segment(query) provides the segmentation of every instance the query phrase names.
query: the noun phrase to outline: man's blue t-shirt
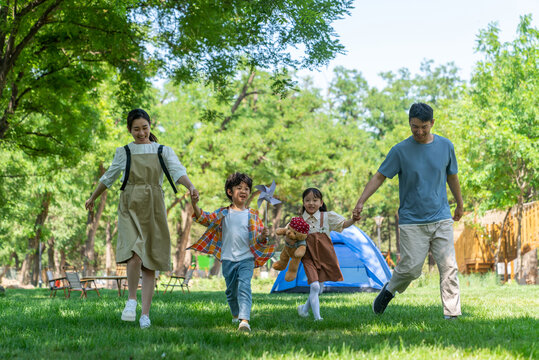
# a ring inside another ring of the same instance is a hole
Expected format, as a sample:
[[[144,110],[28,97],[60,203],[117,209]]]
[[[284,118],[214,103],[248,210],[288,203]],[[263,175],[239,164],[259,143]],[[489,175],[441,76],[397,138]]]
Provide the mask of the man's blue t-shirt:
[[[426,224],[452,218],[447,198],[446,184],[448,175],[456,174],[458,170],[457,162],[453,145],[450,140],[434,134],[433,142],[426,144],[422,144],[415,141],[412,136],[394,146],[390,151],[378,170],[384,177],[393,178],[397,173],[399,177],[399,195],[400,199],[399,216],[399,224]]]

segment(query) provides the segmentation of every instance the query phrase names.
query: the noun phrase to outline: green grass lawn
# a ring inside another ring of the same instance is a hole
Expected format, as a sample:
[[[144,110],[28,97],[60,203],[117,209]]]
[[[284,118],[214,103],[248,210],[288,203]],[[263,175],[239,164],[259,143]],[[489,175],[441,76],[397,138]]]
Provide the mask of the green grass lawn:
[[[396,297],[381,316],[374,315],[370,307],[375,293],[335,294],[321,294],[322,322],[314,322],[312,318],[305,319],[298,316],[296,306],[306,300],[306,294],[269,294],[273,280],[253,280],[252,334],[238,333],[231,320],[224,292],[224,279],[204,280],[194,279],[190,293],[175,292],[155,295],[151,313],[152,327],[142,331],[136,323],[121,322],[120,315],[127,297],[118,298],[116,290],[103,290],[100,299],[92,292],[85,301],[76,295],[66,300],[62,294],[50,300],[48,290],[7,290],[5,297],[0,297],[0,359],[25,358],[163,359],[283,359],[321,358],[338,359],[436,359],[440,358],[469,359],[539,359],[539,286],[497,285],[493,277],[460,277],[463,316],[456,321],[445,321],[443,317],[436,275],[417,279],[405,293]]]

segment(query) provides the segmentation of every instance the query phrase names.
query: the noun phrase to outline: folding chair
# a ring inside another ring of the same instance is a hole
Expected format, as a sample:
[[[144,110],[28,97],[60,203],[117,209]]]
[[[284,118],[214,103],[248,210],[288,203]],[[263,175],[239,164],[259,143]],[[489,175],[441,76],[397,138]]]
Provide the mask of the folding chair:
[[[50,297],[56,296],[57,289],[58,290],[62,290],[64,291],[64,295],[67,299],[67,297],[66,289],[68,289],[68,287],[65,282],[66,282],[66,277],[61,277],[55,278],[53,275],[52,271],[48,270],[47,272],[46,270],[47,281],[49,285],[50,291],[51,289]]]
[[[194,269],[190,268],[186,273],[185,276],[179,276],[171,274],[170,277],[169,282],[165,285],[165,289],[164,293],[166,294],[168,287],[172,287],[171,292],[173,291],[174,287],[181,287],[183,293],[185,287],[189,293],[190,292],[189,287],[189,282],[192,277]],[[178,281],[180,282],[178,285]],[[171,282],[174,281],[173,283]]]
[[[127,276],[127,264],[125,263],[118,263],[116,269],[116,275],[119,276]],[[155,289],[157,294],[159,293],[158,286],[158,282],[160,279],[160,274],[159,270],[155,270]],[[127,280],[122,284],[122,297],[125,293],[125,290],[128,289],[128,285]],[[141,278],[138,285],[138,289],[141,289]]]
[[[81,291],[81,299],[83,296],[87,299],[87,291],[96,291],[99,298],[100,296],[99,292],[94,280],[89,280],[81,281],[77,272],[66,272],[66,277],[69,284],[68,290],[68,294],[67,298],[70,298],[71,291]],[[93,288],[92,286],[93,283]]]

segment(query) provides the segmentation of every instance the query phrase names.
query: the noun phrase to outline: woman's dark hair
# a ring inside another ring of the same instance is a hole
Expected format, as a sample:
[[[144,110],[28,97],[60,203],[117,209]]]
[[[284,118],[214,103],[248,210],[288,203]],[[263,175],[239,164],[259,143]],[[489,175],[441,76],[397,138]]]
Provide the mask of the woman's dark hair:
[[[228,198],[232,201],[232,197],[228,194],[228,189],[232,190],[233,187],[238,185],[242,182],[246,183],[249,188],[250,192],[252,189],[252,179],[247,175],[243,173],[236,172],[236,173],[230,175],[227,179],[225,183],[225,192]]]
[[[302,198],[302,202],[303,202],[305,198],[309,193],[313,193],[314,197],[319,199],[323,201],[323,196],[321,192],[321,191],[316,188],[307,188],[303,193]],[[327,212],[326,204],[324,202],[321,207],[319,209],[320,212]],[[305,211],[305,207],[303,206],[302,205],[302,210],[300,215],[302,215]]]
[[[131,111],[130,111],[127,117],[127,126],[130,132],[132,127],[133,121],[141,118],[147,120],[149,125],[151,126],[151,121],[149,116],[147,112],[141,109],[135,109]],[[159,142],[154,134],[150,132],[149,140],[153,142]]]

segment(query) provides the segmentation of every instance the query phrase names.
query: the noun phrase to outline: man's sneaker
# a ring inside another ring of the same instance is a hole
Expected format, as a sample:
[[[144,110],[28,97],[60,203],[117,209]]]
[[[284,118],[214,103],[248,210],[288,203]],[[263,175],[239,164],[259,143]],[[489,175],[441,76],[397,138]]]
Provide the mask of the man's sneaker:
[[[142,315],[139,320],[140,328],[143,329],[147,328],[151,326],[151,322],[148,316],[146,315]]]
[[[444,315],[444,319],[447,320],[454,320],[458,319],[458,316],[456,316]]]
[[[239,323],[240,322],[239,318],[232,318],[232,323]]]
[[[386,289],[388,283],[386,283],[380,292],[374,300],[372,306],[373,312],[377,314],[382,314],[385,310],[389,302],[393,299],[394,295]]]
[[[120,318],[124,321],[135,321],[136,317],[136,315],[137,301],[131,299],[126,302],[126,303],[125,307]]]
[[[299,305],[297,309],[299,316],[304,317],[308,317],[309,315],[309,314],[308,310],[305,309],[305,305],[303,304],[304,305]]]
[[[249,323],[244,321],[241,321],[239,324],[238,331],[246,332],[250,332],[251,330]]]

